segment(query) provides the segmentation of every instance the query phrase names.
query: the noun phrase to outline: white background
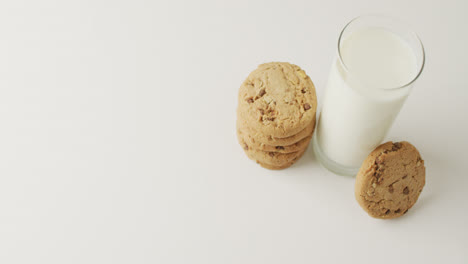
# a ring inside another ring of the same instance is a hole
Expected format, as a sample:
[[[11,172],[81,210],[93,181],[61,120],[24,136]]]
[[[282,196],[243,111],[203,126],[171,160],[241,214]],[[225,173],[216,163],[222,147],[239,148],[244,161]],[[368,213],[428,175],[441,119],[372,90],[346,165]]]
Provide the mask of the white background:
[[[468,167],[468,104],[467,1],[394,0],[390,1],[246,1],[30,1],[1,1],[0,10],[0,263],[269,263],[468,263]],[[235,125],[238,86],[259,63],[271,61],[288,61],[303,67],[316,84],[320,104],[340,30],[351,18],[366,13],[384,13],[403,19],[420,35],[427,52],[426,67],[389,134],[389,140],[407,140],[417,146],[427,164],[427,183],[417,204],[402,218],[384,221],[371,218],[358,205],[354,198],[354,178],[336,176],[323,169],[315,159],[311,148],[297,164],[283,171],[269,171],[248,160],[236,140]]]

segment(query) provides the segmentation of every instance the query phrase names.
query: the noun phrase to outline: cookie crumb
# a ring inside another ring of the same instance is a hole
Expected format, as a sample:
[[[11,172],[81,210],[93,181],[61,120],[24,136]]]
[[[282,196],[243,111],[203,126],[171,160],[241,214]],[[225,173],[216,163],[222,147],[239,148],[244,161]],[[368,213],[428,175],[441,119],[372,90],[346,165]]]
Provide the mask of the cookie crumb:
[[[296,72],[298,73],[298,75],[302,78],[306,78],[307,76],[304,71],[300,70]]]
[[[419,159],[416,164],[417,168],[418,167],[422,164],[422,160],[420,159]]]

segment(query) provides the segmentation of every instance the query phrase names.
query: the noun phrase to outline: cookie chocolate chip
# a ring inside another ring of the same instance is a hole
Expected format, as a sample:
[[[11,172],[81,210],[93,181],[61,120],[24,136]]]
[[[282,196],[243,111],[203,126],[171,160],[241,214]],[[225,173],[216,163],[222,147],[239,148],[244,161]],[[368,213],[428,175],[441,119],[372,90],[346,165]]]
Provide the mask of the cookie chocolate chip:
[[[377,218],[386,219],[395,218],[404,215],[416,202],[425,184],[425,168],[424,163],[418,151],[414,146],[407,142],[388,142],[381,145],[374,150],[363,163],[356,178],[355,187],[355,195],[356,199],[362,208],[371,216]]]

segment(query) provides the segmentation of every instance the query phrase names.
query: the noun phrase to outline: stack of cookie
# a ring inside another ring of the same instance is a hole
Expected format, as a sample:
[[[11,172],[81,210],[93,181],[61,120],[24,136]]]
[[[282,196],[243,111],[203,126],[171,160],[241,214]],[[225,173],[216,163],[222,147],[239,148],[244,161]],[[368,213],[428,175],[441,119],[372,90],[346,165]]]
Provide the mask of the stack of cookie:
[[[317,102],[315,88],[311,80],[300,67],[287,63],[274,62],[261,65],[248,76],[241,86],[239,92],[237,115],[237,133],[239,142],[244,149],[248,157],[267,169],[283,169],[289,167],[301,157],[307,149],[315,127]]]

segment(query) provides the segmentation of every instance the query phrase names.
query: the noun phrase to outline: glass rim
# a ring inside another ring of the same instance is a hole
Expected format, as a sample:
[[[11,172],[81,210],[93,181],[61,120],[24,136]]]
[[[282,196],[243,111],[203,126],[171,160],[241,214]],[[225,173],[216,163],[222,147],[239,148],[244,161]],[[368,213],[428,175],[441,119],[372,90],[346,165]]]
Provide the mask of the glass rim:
[[[353,75],[346,65],[342,57],[340,49],[340,45],[345,31],[351,24],[357,20],[364,18],[374,17],[379,18],[384,18],[398,23],[406,26],[406,24],[399,20],[392,17],[386,15],[374,14],[364,14],[366,15],[361,15],[354,18],[346,24],[344,28],[342,29],[338,39],[338,57],[341,64],[346,72]],[[418,79],[422,72],[424,68],[425,64],[425,50],[422,42],[418,35],[412,29],[407,26],[407,32],[414,37],[417,41],[420,47],[422,54],[422,61],[418,71],[416,75],[408,82],[402,85],[396,87],[384,88],[377,88],[383,90],[394,90],[401,89],[407,87],[411,85]]]

